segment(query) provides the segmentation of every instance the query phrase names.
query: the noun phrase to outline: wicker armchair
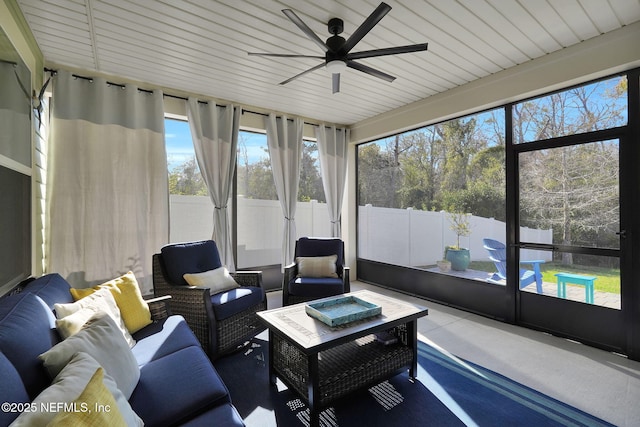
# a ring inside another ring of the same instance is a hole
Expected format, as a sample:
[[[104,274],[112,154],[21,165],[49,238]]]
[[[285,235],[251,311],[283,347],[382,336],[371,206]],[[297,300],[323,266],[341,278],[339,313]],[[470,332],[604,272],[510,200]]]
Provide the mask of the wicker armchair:
[[[172,314],[178,314],[183,316],[199,340],[212,361],[232,351],[266,328],[257,318],[256,312],[267,309],[266,297],[262,284],[262,272],[258,271],[237,272],[230,274],[241,287],[211,295],[209,288],[189,286],[181,276],[185,273],[198,273],[212,270],[221,266],[218,251],[214,241],[206,241],[169,245],[165,246],[160,253],[153,255],[153,283],[155,297],[171,295],[169,303]]]
[[[282,287],[283,295],[283,306],[299,303],[330,296],[350,292],[349,268],[344,263],[344,243],[341,239],[333,238],[316,238],[302,237],[296,242],[295,253],[295,262],[285,267]],[[335,269],[336,277],[306,277],[300,273],[300,257],[307,258],[332,256],[336,254]]]

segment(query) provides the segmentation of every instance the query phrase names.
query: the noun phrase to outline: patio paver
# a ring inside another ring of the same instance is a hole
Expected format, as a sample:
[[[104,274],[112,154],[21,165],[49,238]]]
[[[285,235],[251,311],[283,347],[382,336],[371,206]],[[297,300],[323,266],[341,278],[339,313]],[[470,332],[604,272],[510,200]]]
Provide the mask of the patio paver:
[[[596,290],[594,292],[594,305],[602,306],[614,309],[621,309],[621,301],[620,294],[609,293]],[[451,271],[444,273],[437,268],[426,268],[427,271],[435,272],[485,282],[487,278],[491,277],[492,273],[488,273],[484,271],[474,270],[468,269],[464,271]],[[567,294],[566,299],[574,301],[585,302],[585,291],[583,286],[579,286],[567,284]],[[543,282],[543,295],[549,296],[557,298],[557,283],[553,282]],[[536,292],[535,284],[531,284],[524,289],[524,291],[534,293]]]

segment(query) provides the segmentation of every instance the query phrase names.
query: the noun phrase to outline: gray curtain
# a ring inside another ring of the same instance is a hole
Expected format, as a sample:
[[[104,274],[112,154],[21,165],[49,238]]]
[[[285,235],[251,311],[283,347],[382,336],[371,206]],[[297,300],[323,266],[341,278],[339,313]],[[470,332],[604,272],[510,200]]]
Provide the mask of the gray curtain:
[[[272,113],[265,119],[268,147],[272,169],[278,197],[282,208],[284,219],[282,251],[282,268],[293,261],[296,237],[295,216],[299,183],[302,148],[303,122],[300,118],[289,119],[285,116],[277,117]]]
[[[346,181],[346,176],[348,159],[347,157],[348,145],[350,133],[348,129],[337,129],[335,126],[329,127],[320,124],[316,129],[316,133],[323,186],[327,203],[331,223],[332,237],[341,237],[341,212]]]
[[[188,102],[188,118],[199,168],[214,206],[213,217],[213,232],[212,239],[216,242],[220,254],[221,262],[231,271],[235,271],[231,233],[231,222],[229,205],[236,163],[240,110],[231,105],[219,106],[212,102],[203,103],[189,97]]]
[[[108,84],[103,78],[86,79],[73,77],[69,72],[60,69],[53,80],[48,166],[46,271],[60,273],[76,287],[83,287],[111,279],[130,270],[134,272],[143,293],[152,293],[151,257],[168,241],[168,197],[167,164],[164,136],[164,112],[162,91],[149,93],[129,84],[124,88]]]

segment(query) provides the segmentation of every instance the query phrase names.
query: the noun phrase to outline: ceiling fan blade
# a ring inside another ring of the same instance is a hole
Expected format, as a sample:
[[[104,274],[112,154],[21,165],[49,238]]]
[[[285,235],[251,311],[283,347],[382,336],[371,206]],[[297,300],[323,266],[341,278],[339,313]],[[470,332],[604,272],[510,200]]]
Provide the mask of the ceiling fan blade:
[[[324,41],[317,36],[291,9],[283,9],[282,12],[297,26],[313,41],[325,52],[329,50],[327,46]]]
[[[358,59],[382,56],[388,55],[392,55],[416,52],[421,51],[426,51],[428,47],[428,43],[424,43],[422,44],[418,44],[394,47],[389,48],[377,49],[365,51],[350,53],[347,56],[348,59]]]
[[[383,2],[366,18],[366,19],[357,29],[347,40],[344,45],[345,52],[349,52],[383,17],[391,10],[390,6]]]
[[[284,85],[306,74],[316,70],[325,66],[325,65],[326,64],[322,63],[318,65],[317,65],[298,74],[280,83],[280,85]]]
[[[339,92],[340,90],[340,73],[333,73],[332,76],[332,93],[334,94]]]
[[[310,55],[288,54],[266,53],[262,53],[248,52],[249,57],[250,56],[260,56],[275,57],[298,58],[308,58],[323,59],[324,61],[325,57],[324,56],[314,55]]]
[[[354,69],[384,80],[388,82],[392,82],[395,78],[395,77],[375,69],[365,65],[356,62],[351,60],[346,61],[347,66]]]

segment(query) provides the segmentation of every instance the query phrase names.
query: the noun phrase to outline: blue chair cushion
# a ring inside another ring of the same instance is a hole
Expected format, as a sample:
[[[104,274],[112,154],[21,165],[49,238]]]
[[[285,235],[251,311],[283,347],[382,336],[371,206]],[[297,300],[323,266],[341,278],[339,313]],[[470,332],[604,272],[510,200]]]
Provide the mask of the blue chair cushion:
[[[296,251],[295,256],[306,257],[337,255],[337,259],[336,263],[340,266],[344,264],[344,258],[343,249],[344,245],[341,239],[333,238],[315,238],[301,237],[296,243]]]
[[[152,361],[156,360],[181,349],[191,346],[200,346],[199,342],[182,316],[177,315],[173,315],[161,321],[155,322],[147,326],[133,334],[136,344],[131,350],[139,366],[143,366]]]
[[[2,385],[0,388],[0,402],[15,403],[26,403],[31,400],[28,395],[21,378],[18,372],[12,364],[3,353],[0,353],[0,378],[2,378]],[[16,419],[20,412],[15,411],[6,411],[0,411],[0,425],[4,426],[8,425]]]
[[[289,283],[289,293],[296,296],[315,297],[319,298],[329,296],[340,294],[344,292],[343,281],[341,278],[318,278],[298,277]]]
[[[228,291],[219,293],[211,296],[211,301],[214,314],[217,320],[223,320],[252,307],[263,301],[265,296],[263,288],[248,286],[233,289]]]
[[[165,268],[167,274],[172,284],[179,285],[188,285],[182,276],[186,273],[199,273],[215,269],[221,267],[221,262],[215,241],[210,240],[205,241],[193,242],[168,245],[161,248],[162,262]]]
[[[15,367],[21,377],[29,396],[33,399],[50,384],[51,380],[38,357],[42,353],[48,350],[59,341],[55,327],[55,317],[45,302],[37,296],[27,292],[23,292],[9,297],[3,297],[0,301],[0,350]]]
[[[53,310],[54,304],[59,303],[73,303],[74,300],[70,292],[70,285],[63,277],[56,273],[52,273],[39,277],[32,281],[24,288],[23,292],[28,292],[38,296]]]
[[[132,408],[137,415],[141,417],[147,427],[174,425],[179,424],[180,419],[189,419],[205,411],[210,407],[230,402],[228,390],[215,370],[200,345],[188,347],[153,361],[140,368],[140,379],[129,400]]]

